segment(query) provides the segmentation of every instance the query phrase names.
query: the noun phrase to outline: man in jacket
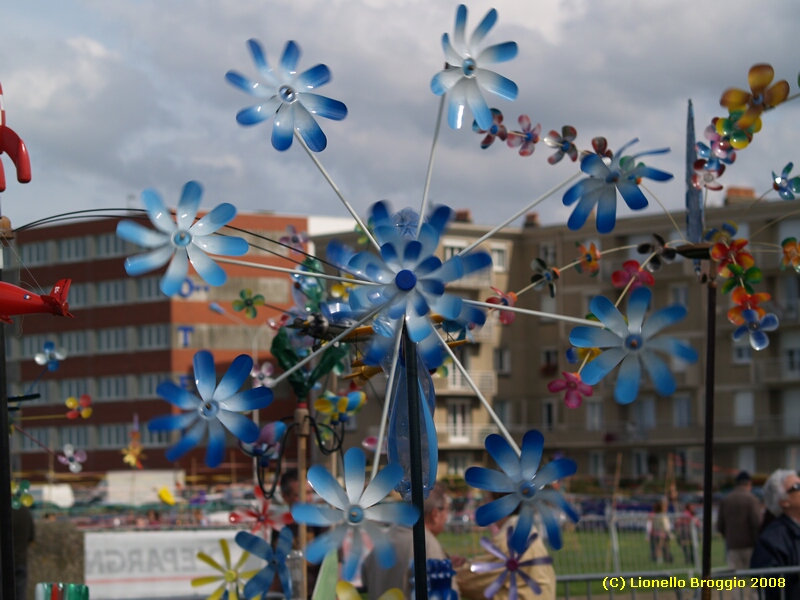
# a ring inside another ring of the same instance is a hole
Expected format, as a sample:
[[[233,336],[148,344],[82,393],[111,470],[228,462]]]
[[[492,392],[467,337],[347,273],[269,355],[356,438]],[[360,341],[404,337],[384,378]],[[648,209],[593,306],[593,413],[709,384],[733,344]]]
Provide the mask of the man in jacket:
[[[759,500],[751,493],[752,483],[750,475],[743,470],[736,476],[736,488],[726,496],[720,504],[717,525],[717,529],[725,539],[726,547],[726,557],[729,568],[736,570],[747,569],[749,565],[761,522],[761,508]]]
[[[776,470],[764,485],[764,497],[768,510],[778,517],[765,528],[757,540],[750,564],[750,568],[765,568],[785,566],[800,567],[800,479],[796,472],[788,470]],[[800,577],[795,573],[785,575],[785,588],[765,588],[765,600],[774,600],[784,597],[788,600],[800,600]],[[777,574],[769,577],[779,577]]]

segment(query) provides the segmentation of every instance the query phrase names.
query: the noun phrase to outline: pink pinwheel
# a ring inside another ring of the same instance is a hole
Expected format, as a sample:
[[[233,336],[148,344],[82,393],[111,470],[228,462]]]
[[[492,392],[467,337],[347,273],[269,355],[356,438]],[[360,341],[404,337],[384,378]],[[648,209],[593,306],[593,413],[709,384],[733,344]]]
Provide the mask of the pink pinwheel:
[[[613,158],[613,153],[608,146],[606,138],[601,136],[599,136],[592,139],[592,147],[594,152],[587,150],[583,150],[579,153],[582,160],[584,156],[594,153],[602,158],[606,158],[610,159]]]
[[[592,396],[593,390],[591,386],[582,382],[581,378],[579,373],[562,372],[564,379],[553,381],[548,384],[548,390],[552,393],[559,393],[566,390],[564,398],[564,402],[567,407],[571,409],[575,409],[581,406],[584,396],[588,397]]]
[[[58,459],[60,463],[67,466],[70,472],[76,474],[82,471],[83,467],[82,465],[87,459],[87,455],[85,451],[81,450],[77,450],[70,444],[65,444],[63,447],[63,454],[58,454]]]
[[[490,288],[497,294],[491,297],[486,300],[487,303],[513,307],[515,306],[517,299],[517,295],[513,292],[506,292],[494,287]],[[515,319],[515,312],[510,311],[499,310],[499,321],[504,325],[509,325],[513,323]]]
[[[616,288],[621,289],[629,286],[630,291],[636,289],[644,285],[649,286],[653,286],[655,282],[653,275],[647,270],[642,269],[639,262],[635,260],[630,260],[623,263],[623,269],[616,271],[612,274],[612,283]]]
[[[711,169],[707,168],[709,163],[706,159],[699,159],[693,164],[695,172],[692,176],[692,185],[695,189],[702,190],[703,188],[714,191],[722,190],[723,186],[716,181],[725,171],[725,164],[718,164],[717,169]]]
[[[308,236],[306,232],[299,232],[294,225],[289,224],[286,229],[286,235],[278,239],[280,243],[288,247],[293,251],[300,254],[304,253],[304,246],[308,241]]]
[[[257,509],[249,507],[240,507],[231,512],[229,516],[230,523],[235,524],[243,523],[250,526],[250,534],[260,533],[266,541],[268,540],[271,530],[276,529],[281,529],[285,526],[294,523],[290,512],[286,511],[273,510],[269,500],[265,498],[264,494],[260,486],[254,486],[254,492],[258,505]]]
[[[738,111],[744,111],[743,115],[734,123],[739,129],[744,130],[754,124],[766,108],[773,108],[787,99],[790,89],[789,83],[783,79],[770,86],[774,76],[774,68],[768,64],[756,64],[749,70],[748,81],[751,92],[735,88],[731,88],[725,91],[720,100],[720,105],[729,109],[731,113]]]
[[[521,127],[521,132],[512,131],[507,140],[507,145],[513,148],[521,145],[519,152],[520,156],[528,156],[532,155],[535,149],[535,144],[540,140],[541,124],[537,124],[533,129],[531,119],[526,115],[520,115],[518,121]]]
[[[482,129],[474,119],[472,127],[473,131],[482,135],[486,134],[480,145],[482,149],[486,149],[491,146],[495,139],[498,138],[504,141],[507,139],[508,135],[507,129],[503,123],[503,116],[500,110],[491,107],[490,111],[492,116],[492,125],[486,130]]]
[[[716,127],[719,118],[715,117],[704,131],[704,136],[709,142],[709,149],[710,155],[719,159],[728,164],[735,163],[736,153],[732,146],[729,138],[721,136]],[[698,155],[702,158],[709,158],[701,155],[702,149],[705,145],[700,142],[696,145],[698,149]]]
[[[553,165],[561,161],[565,154],[574,162],[578,159],[578,152],[577,148],[573,142],[577,136],[576,128],[566,125],[562,127],[562,133],[560,136],[556,130],[551,130],[542,140],[549,146],[558,149],[556,153],[552,155],[548,159],[548,163]]]
[[[270,387],[273,380],[271,376],[274,372],[274,366],[269,362],[264,362],[260,367],[255,364],[250,374],[253,380],[253,387]]]

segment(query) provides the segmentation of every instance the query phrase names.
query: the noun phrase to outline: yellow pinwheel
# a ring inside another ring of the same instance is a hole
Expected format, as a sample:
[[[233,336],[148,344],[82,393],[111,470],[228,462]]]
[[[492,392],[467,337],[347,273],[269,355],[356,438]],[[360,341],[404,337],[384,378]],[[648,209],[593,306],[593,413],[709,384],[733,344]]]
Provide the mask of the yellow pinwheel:
[[[259,569],[243,572],[241,570],[250,555],[245,550],[235,565],[231,566],[231,558],[229,545],[226,539],[220,539],[220,545],[224,560],[224,567],[207,554],[203,552],[198,552],[197,557],[222,574],[196,578],[191,581],[193,588],[219,582],[223,582],[206,600],[220,600],[227,590],[227,600],[238,600],[241,586],[244,580],[253,577]]]
[[[349,418],[358,412],[366,402],[366,394],[361,391],[354,391],[344,395],[337,395],[329,391],[325,391],[314,403],[314,409],[321,413],[330,417],[330,424],[335,425],[341,422],[347,422]]]

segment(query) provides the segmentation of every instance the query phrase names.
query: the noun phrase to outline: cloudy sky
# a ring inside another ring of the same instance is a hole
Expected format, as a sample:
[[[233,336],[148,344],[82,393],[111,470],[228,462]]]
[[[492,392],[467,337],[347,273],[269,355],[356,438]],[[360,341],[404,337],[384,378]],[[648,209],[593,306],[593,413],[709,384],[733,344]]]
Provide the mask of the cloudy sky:
[[[32,158],[33,181],[25,187],[16,183],[10,161],[3,156],[9,187],[2,197],[2,211],[16,226],[70,209],[139,206],[140,191],[156,186],[170,206],[176,205],[182,183],[194,178],[205,185],[204,208],[226,200],[243,209],[346,217],[344,209],[299,145],[279,153],[270,146],[271,121],[247,129],[236,124],[235,113],[254,102],[223,79],[229,68],[257,76],[245,43],[248,38],[259,38],[274,65],[289,38],[301,46],[300,71],[320,62],[328,65],[334,77],[319,92],[346,103],[349,113],[343,122],[320,119],[329,147],[318,157],[359,213],[379,199],[390,199],[396,207],[420,204],[439,99],[430,92],[430,79],[442,66],[441,33],[452,32],[457,2],[449,0],[187,0],[75,0],[63,2],[28,0],[4,6],[0,28],[0,81],[4,89],[8,124],[26,141]],[[516,102],[490,99],[512,125],[524,113],[548,131],[568,124],[577,128],[579,148],[589,148],[593,136],[605,136],[613,149],[638,136],[638,150],[670,146],[673,153],[649,158],[647,164],[676,174],[676,180],[648,186],[670,207],[680,207],[683,196],[684,135],[687,99],[694,101],[699,138],[711,117],[724,115],[718,99],[727,87],[747,88],[747,72],[752,63],[767,62],[798,92],[800,3],[795,0],[773,0],[758,4],[736,0],[594,0],[498,0],[499,21],[484,44],[515,40],[520,47],[517,58],[496,68],[520,86]],[[444,124],[431,185],[431,201],[472,209],[476,223],[496,224],[578,170],[569,160],[550,167],[545,158],[553,151],[540,142],[533,156],[524,158],[503,144],[480,150],[480,137],[468,128],[452,131]],[[800,100],[765,114],[763,130],[724,175],[723,183],[768,190],[771,174],[791,160],[800,166]],[[537,208],[544,222],[564,222],[569,212],[555,196]],[[469,3],[468,34],[493,4],[479,0]]]

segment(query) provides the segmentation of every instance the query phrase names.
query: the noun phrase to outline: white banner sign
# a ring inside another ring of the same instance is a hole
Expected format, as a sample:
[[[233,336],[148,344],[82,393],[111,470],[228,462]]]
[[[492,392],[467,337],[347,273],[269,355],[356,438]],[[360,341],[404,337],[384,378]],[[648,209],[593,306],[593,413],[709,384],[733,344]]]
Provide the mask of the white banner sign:
[[[197,553],[203,551],[225,568],[225,562],[219,543],[219,539],[227,539],[231,552],[231,564],[235,565],[243,552],[234,541],[236,530],[209,530],[192,531],[100,532],[85,532],[85,583],[89,587],[91,600],[143,599],[148,598],[207,598],[223,581],[198,588],[191,587],[191,580],[199,577],[222,574],[197,558]],[[251,555],[242,570],[258,570],[267,566],[264,561]]]

